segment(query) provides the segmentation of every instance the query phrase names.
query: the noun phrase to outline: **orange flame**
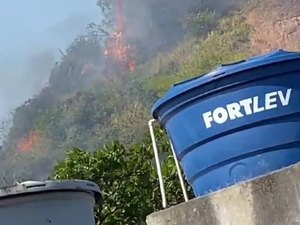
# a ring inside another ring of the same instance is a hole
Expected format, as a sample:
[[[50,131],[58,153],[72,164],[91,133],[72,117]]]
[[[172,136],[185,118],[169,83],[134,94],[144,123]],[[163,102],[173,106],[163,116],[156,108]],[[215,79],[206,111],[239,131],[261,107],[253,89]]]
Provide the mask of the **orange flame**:
[[[136,62],[134,61],[130,61],[128,65],[129,66],[129,70],[132,72],[135,71],[136,67]]]
[[[103,53],[106,58],[110,58],[109,57],[113,58],[117,60],[121,63],[125,64],[130,71],[134,71],[136,67],[136,62],[132,59],[130,59],[132,55],[132,50],[131,45],[127,44],[124,44],[123,37],[123,35],[121,31],[117,31],[113,33],[112,37],[108,40],[106,44],[107,44],[106,48]]]
[[[125,65],[130,71],[134,71],[136,67],[136,63],[132,58],[132,49],[130,45],[125,43],[124,38],[124,20],[122,12],[122,0],[116,0],[116,28],[115,32],[113,32],[111,37],[107,40],[106,47],[103,53],[106,58],[113,58],[117,60],[121,63]]]
[[[33,147],[38,141],[39,137],[37,133],[38,132],[32,131],[30,131],[28,135],[22,140],[20,142],[17,146],[18,150],[21,152],[26,152],[30,151]]]

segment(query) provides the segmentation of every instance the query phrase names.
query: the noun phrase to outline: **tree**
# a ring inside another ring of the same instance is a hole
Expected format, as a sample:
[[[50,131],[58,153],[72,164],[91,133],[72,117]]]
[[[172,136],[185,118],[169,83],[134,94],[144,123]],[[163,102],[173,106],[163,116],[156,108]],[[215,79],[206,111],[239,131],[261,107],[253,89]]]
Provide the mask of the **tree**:
[[[105,225],[143,224],[147,215],[157,210],[161,209],[161,199],[151,146],[148,135],[143,142],[134,145],[127,149],[119,142],[115,141],[93,153],[89,153],[76,148],[70,152],[65,160],[61,162],[55,167],[54,179],[80,179],[91,180],[98,184],[102,191],[103,197],[102,205],[97,205],[95,215],[100,224]],[[163,173],[166,184],[166,191],[169,204],[173,205],[183,201],[183,196],[181,195],[180,186],[177,176],[173,158],[172,158],[167,140],[162,130],[159,130],[159,145],[163,155]],[[189,196],[192,197],[191,189],[188,185]]]
[[[216,13],[217,12],[206,9],[202,10],[196,11],[187,15],[183,20],[183,28],[192,35],[197,36],[204,36],[208,34],[210,32],[217,26],[217,22],[218,22]]]
[[[107,38],[111,34],[113,27],[112,8],[112,4],[110,0],[98,0],[97,4],[100,8],[101,12],[101,22],[97,24],[95,23],[90,23],[87,28],[91,36],[96,37],[101,39],[103,38]]]

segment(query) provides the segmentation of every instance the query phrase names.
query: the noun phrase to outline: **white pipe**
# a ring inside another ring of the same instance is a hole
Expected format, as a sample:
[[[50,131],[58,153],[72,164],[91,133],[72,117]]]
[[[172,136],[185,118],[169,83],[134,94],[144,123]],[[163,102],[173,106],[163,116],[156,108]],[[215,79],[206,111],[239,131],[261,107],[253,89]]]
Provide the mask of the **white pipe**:
[[[167,203],[165,191],[163,180],[162,172],[159,158],[157,146],[155,136],[153,127],[153,123],[157,120],[153,119],[150,119],[152,120],[149,120],[148,124],[150,132],[152,143],[154,153],[156,164],[158,176],[160,188],[162,200],[162,204],[163,208],[165,208],[167,207]]]
[[[172,143],[171,140],[169,140],[172,152],[176,166],[178,175],[180,182],[181,187],[185,201],[186,203],[189,199],[188,198],[188,196],[185,185],[184,186],[184,182],[182,174],[178,160]]]

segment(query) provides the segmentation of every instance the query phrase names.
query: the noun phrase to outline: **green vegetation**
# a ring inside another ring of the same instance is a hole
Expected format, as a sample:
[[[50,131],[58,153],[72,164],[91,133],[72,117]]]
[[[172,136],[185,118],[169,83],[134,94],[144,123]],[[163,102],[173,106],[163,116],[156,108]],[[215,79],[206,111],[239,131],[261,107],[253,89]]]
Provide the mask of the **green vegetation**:
[[[241,15],[237,14],[229,18],[224,18],[219,21],[218,29],[208,34],[206,38],[199,38],[191,37],[186,40],[178,47],[170,53],[163,54],[152,60],[143,70],[147,70],[147,68],[152,68],[150,76],[143,80],[143,85],[147,91],[155,91],[160,96],[164,94],[169,88],[173,84],[180,81],[191,78],[198,75],[206,73],[218,65],[231,62],[237,61],[247,57],[250,55],[250,50],[249,39],[250,29]]]
[[[61,61],[56,64],[52,70],[48,86],[44,88],[40,94],[34,97],[16,109],[12,120],[13,125],[8,135],[5,154],[1,155],[2,162],[0,167],[7,180],[11,182],[15,179],[38,179],[45,178],[46,172],[38,169],[34,171],[30,169],[32,165],[48,169],[54,166],[58,160],[62,160],[67,150],[75,146],[90,151],[101,148],[104,144],[116,140],[127,146],[143,139],[146,128],[147,119],[151,118],[150,111],[151,106],[158,97],[163,95],[172,84],[206,72],[221,63],[238,60],[249,55],[249,45],[248,36],[250,31],[243,17],[237,13],[229,17],[222,18],[220,12],[216,12],[200,7],[197,11],[186,15],[189,29],[201,30],[201,35],[192,36],[187,33],[185,39],[171,51],[160,53],[143,64],[139,64],[137,70],[133,73],[126,72],[114,64],[109,66],[101,54],[103,48],[101,44],[110,21],[108,12],[106,19],[101,26],[91,26],[90,31],[87,35],[78,36],[62,56]],[[39,143],[30,147],[27,153],[19,153],[18,144],[31,132],[36,132],[39,137]],[[99,1],[104,11],[109,12],[110,7],[106,1]],[[48,158],[46,165],[39,158]],[[17,161],[15,155],[21,155]],[[27,155],[32,155],[29,159]],[[14,168],[13,172],[10,168]]]
[[[110,21],[108,12],[111,7],[106,0],[98,1],[107,15],[102,25],[91,25],[89,34],[77,38],[52,70],[48,86],[39,94],[17,109],[14,114],[12,127],[7,138],[4,153],[0,156],[1,162],[0,168],[7,182],[30,179],[46,179],[55,165],[55,170],[53,175],[55,179],[86,179],[98,183],[104,194],[103,206],[97,205],[96,215],[103,224],[136,224],[145,220],[146,215],[161,208],[160,197],[149,137],[145,134],[152,104],[169,89],[172,84],[207,72],[219,64],[239,60],[250,55],[249,35],[251,31],[240,13],[224,17],[224,12],[215,11],[199,6],[196,11],[186,15],[182,23],[176,22],[176,33],[179,29],[185,35],[180,35],[175,39],[181,43],[176,45],[171,41],[168,47],[170,50],[153,54],[154,52],[140,53],[141,61],[134,73],[125,72],[116,66],[104,67],[108,62],[101,56],[103,39],[107,34]],[[181,195],[174,164],[166,138],[162,130],[158,129],[160,147],[164,157],[163,169],[168,197],[172,205],[183,201]],[[38,136],[37,142],[25,151],[18,150],[18,143],[32,131]],[[163,31],[158,22],[155,29]],[[167,19],[172,20],[174,14]],[[189,186],[189,194],[193,195]]]
[[[211,10],[206,9],[204,10],[200,10],[196,12],[191,13],[184,18],[183,23],[183,28],[188,31],[191,35],[196,36],[201,36],[205,35],[213,30],[217,24],[216,13],[215,11],[211,11]]]
[[[97,183],[101,188],[103,195],[103,203],[96,206],[96,217],[102,224],[109,225],[137,224],[145,220],[147,215],[162,208],[161,205],[161,198],[152,152],[150,139],[146,138],[143,142],[137,143],[128,148],[118,142],[113,142],[92,153],[85,152],[76,148],[70,152],[65,160],[56,166],[54,179],[80,179],[91,180]],[[162,130],[158,130],[156,133],[163,155],[163,175],[167,185],[166,186],[167,197],[170,205],[183,201],[183,199],[173,159],[171,156],[168,141]],[[190,187],[188,188],[189,196],[193,197]]]

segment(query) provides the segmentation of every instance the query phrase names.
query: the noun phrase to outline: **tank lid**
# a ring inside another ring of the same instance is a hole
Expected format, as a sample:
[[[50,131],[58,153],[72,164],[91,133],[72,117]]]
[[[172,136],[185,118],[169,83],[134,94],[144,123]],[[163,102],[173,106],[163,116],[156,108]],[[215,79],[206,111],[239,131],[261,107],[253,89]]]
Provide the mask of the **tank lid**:
[[[11,197],[15,197],[19,195],[29,195],[48,192],[70,191],[85,192],[91,194],[97,202],[101,197],[101,192],[97,184],[93,182],[84,180],[60,180],[56,181],[48,180],[46,181],[27,181],[10,186],[0,187],[0,198]]]
[[[158,119],[158,112],[161,107],[169,101],[186,92],[192,89],[200,86],[209,82],[214,81],[223,77],[238,73],[244,71],[263,66],[282,62],[296,59],[300,59],[300,52],[285,51],[285,50],[281,49],[274,51],[261,55],[253,57],[243,60],[227,64],[222,64],[218,67],[210,72],[179,83],[174,84],[168,92],[161,98],[156,102],[152,108],[152,114],[155,119]]]

